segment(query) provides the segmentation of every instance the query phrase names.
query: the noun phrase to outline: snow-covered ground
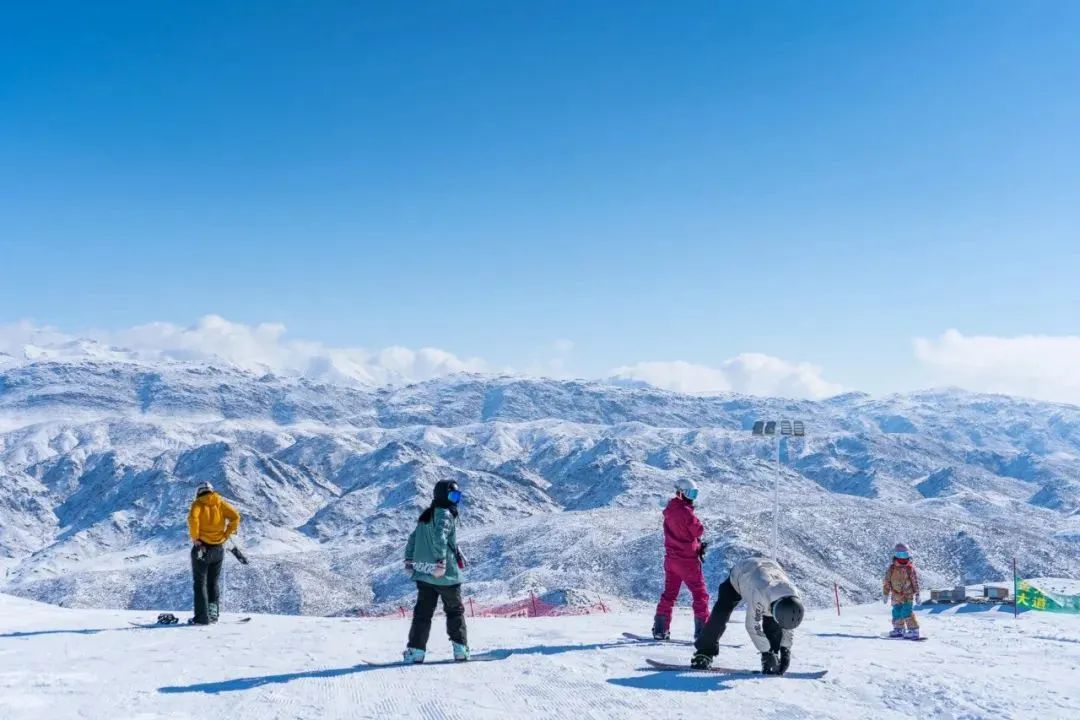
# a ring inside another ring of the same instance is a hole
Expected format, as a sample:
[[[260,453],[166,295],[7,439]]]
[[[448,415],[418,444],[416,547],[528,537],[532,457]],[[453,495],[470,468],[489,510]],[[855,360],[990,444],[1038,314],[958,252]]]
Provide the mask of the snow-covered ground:
[[[796,639],[794,670],[828,669],[822,680],[658,672],[646,668],[644,658],[688,661],[689,651],[677,646],[619,642],[622,631],[647,631],[649,616],[622,614],[536,619],[472,619],[468,629],[475,654],[499,653],[497,662],[385,668],[363,663],[396,660],[404,644],[408,621],[261,615],[248,624],[138,629],[128,622],[152,620],[155,612],[70,610],[0,595],[0,717],[8,720],[229,718],[233,720],[283,718],[575,718],[805,718],[1077,718],[1080,712],[1080,618],[1028,612],[1015,621],[1010,612],[969,606],[920,612],[927,643],[882,640],[888,626],[886,606],[845,607],[842,618],[824,609],[811,613]],[[725,642],[717,664],[751,668],[759,662],[739,622],[731,624]],[[428,658],[447,659],[450,650],[437,617]],[[682,609],[673,628],[676,634],[689,632],[689,612]]]

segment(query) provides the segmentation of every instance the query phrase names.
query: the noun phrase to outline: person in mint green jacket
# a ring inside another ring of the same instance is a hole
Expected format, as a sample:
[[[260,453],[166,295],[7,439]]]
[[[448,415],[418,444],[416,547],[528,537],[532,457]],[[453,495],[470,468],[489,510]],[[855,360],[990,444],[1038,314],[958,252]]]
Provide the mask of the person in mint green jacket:
[[[406,662],[420,663],[424,661],[433,615],[440,597],[446,614],[447,631],[452,644],[453,656],[456,661],[468,661],[469,653],[461,588],[465,559],[457,547],[456,529],[458,507],[463,495],[455,481],[440,481],[435,485],[432,504],[424,510],[408,540],[405,553],[405,567],[417,585],[418,593],[409,634],[408,645],[403,655]]]

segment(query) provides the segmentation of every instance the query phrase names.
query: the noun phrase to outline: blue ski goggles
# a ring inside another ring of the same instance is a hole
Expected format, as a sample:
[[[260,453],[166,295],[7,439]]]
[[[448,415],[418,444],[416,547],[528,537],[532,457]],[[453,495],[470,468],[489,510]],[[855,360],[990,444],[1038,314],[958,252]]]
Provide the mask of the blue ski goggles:
[[[909,559],[909,552],[905,551],[900,551],[895,553],[894,557],[901,559]]]
[[[692,489],[683,490],[682,492],[685,497],[694,502],[698,496],[699,492],[697,488],[690,488]]]
[[[460,502],[463,496],[460,490],[453,490],[448,493],[447,497],[450,502],[456,504]]]

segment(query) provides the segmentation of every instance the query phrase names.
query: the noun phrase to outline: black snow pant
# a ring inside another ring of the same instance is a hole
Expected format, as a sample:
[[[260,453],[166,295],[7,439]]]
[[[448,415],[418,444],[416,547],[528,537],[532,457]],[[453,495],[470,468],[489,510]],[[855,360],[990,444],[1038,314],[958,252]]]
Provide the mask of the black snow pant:
[[[207,624],[211,621],[210,604],[214,605],[215,609],[219,606],[220,594],[220,579],[224,557],[224,549],[222,545],[211,545],[203,544],[201,548],[193,546],[191,553],[191,558],[193,581],[194,609],[194,622],[200,624]],[[213,612],[213,620],[216,620],[217,612]]]
[[[719,639],[724,633],[731,614],[742,598],[728,578],[719,586],[717,598],[707,622],[695,642],[695,648],[700,653],[715,657],[719,652]],[[762,629],[770,644],[770,650],[774,653],[779,651],[782,639],[782,630],[771,616],[765,616],[762,622]]]
[[[441,598],[446,617],[448,636],[452,642],[467,645],[467,639],[464,607],[461,596],[461,585],[442,586],[419,581],[417,583],[418,593],[409,634],[408,647],[425,651],[431,628],[432,620],[439,599]]]

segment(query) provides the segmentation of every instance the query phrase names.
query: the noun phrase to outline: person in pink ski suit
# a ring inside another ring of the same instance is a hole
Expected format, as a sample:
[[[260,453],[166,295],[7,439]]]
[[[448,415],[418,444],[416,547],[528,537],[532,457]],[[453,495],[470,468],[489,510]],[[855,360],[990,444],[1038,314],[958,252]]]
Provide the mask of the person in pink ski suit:
[[[709,595],[703,574],[702,565],[707,544],[702,542],[704,527],[694,513],[694,504],[698,491],[696,484],[688,479],[680,482],[676,487],[676,495],[668,504],[663,513],[665,554],[664,566],[665,584],[654,618],[653,637],[657,639],[668,639],[672,614],[681,586],[685,583],[691,593],[695,624],[695,639],[707,621],[709,610]]]

